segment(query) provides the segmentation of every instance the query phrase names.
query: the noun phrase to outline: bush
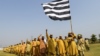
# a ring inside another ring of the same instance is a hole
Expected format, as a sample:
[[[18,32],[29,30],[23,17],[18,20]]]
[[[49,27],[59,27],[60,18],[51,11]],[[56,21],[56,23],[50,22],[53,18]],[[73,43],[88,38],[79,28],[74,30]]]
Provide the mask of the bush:
[[[97,38],[95,34],[92,34],[91,39],[92,43],[95,43],[97,40]]]

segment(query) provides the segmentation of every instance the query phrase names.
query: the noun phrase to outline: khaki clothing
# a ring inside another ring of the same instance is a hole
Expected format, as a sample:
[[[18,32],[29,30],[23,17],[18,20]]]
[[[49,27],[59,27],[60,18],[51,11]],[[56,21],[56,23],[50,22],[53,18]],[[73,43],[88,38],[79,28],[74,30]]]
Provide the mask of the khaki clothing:
[[[87,40],[85,40],[85,47],[88,52],[90,49],[89,45],[89,41]]]
[[[80,51],[84,51],[85,49],[84,43],[85,45],[84,40],[82,37],[81,39],[79,39],[77,44],[78,46],[78,50]]]
[[[89,41],[87,40],[85,40],[85,45],[89,47]]]
[[[78,46],[79,56],[84,56],[85,44],[84,46],[85,43],[83,38],[79,39],[77,44]]]

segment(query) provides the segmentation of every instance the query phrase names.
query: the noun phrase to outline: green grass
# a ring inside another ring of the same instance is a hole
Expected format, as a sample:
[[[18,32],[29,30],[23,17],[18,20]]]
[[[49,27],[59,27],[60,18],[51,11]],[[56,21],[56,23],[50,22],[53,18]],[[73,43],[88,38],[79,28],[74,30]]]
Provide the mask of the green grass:
[[[90,51],[85,51],[85,56],[100,56],[100,44],[91,44],[90,47]],[[15,56],[17,55],[7,53],[0,51],[0,56]]]
[[[3,52],[4,51],[0,51],[0,56],[16,56],[16,55]]]
[[[86,52],[85,53],[86,56],[100,56],[100,44],[91,44],[90,47],[90,51]]]

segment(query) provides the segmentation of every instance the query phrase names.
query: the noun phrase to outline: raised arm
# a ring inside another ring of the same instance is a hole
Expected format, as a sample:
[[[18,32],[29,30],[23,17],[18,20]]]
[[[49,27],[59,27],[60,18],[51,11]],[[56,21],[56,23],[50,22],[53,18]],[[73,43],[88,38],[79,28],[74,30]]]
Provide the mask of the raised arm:
[[[48,41],[50,38],[48,34],[48,30],[46,28],[46,37]]]
[[[41,33],[38,37],[39,41],[40,40],[42,39],[40,38],[42,35]]]

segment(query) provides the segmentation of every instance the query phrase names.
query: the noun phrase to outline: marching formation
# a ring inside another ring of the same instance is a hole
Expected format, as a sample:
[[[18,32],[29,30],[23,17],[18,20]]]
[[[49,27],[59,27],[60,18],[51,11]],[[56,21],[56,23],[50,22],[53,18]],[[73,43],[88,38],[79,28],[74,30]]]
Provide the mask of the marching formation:
[[[37,37],[39,38],[34,38],[34,40],[30,41],[23,42],[23,41],[20,43],[6,47],[4,47],[3,51],[8,53],[12,53],[17,55],[20,56],[28,56],[26,55],[31,56],[84,56],[84,52],[85,48],[87,50],[89,50],[89,44],[87,39],[82,38],[82,36],[83,35],[79,34],[77,36],[73,33],[71,32],[67,34],[69,35],[64,37],[66,38],[64,40],[62,36],[61,36],[54,38],[52,34],[48,35],[48,31],[46,28],[46,42],[44,36],[41,35]],[[76,40],[78,41],[75,41]]]

